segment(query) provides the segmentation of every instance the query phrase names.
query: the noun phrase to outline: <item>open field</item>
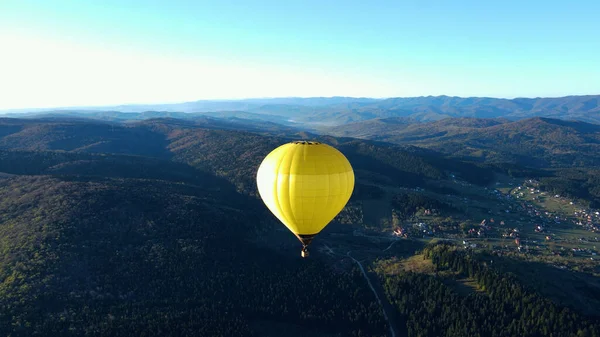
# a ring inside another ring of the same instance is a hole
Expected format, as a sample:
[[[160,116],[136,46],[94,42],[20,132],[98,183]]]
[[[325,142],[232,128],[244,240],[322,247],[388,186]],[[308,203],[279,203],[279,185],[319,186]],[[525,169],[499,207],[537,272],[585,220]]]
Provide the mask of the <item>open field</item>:
[[[476,292],[484,292],[479,286],[475,280],[471,278],[463,278],[457,279],[447,278],[444,283],[456,291],[459,295],[466,296]]]

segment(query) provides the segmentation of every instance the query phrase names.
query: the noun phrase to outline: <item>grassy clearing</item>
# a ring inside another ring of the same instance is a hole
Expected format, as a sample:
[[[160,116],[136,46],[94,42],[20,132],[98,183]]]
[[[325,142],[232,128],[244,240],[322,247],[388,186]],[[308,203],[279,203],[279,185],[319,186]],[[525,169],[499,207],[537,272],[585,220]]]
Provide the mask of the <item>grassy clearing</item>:
[[[545,211],[564,215],[568,216],[572,216],[575,211],[581,207],[575,203],[571,204],[572,201],[566,198],[560,197],[556,198],[553,194],[533,192],[523,187],[521,190],[516,189],[511,190],[514,195],[524,194],[517,200],[528,202]]]
[[[394,257],[387,259],[381,259],[374,262],[371,269],[378,274],[383,275],[393,275],[405,272],[411,272],[433,274],[435,270],[435,268],[430,259],[424,259],[423,255],[414,255],[405,259]]]
[[[444,281],[445,284],[457,292],[460,296],[467,296],[473,293],[478,292],[482,292],[484,291],[480,288],[475,279],[471,278],[464,278],[458,279],[446,278]]]
[[[424,256],[419,254],[420,255],[415,255],[409,258],[402,261],[400,265],[403,271],[408,272],[413,272],[430,274],[435,271],[435,267],[429,259],[425,259]]]
[[[496,189],[500,191],[500,192],[504,194],[508,194],[512,189],[512,187],[500,187]]]

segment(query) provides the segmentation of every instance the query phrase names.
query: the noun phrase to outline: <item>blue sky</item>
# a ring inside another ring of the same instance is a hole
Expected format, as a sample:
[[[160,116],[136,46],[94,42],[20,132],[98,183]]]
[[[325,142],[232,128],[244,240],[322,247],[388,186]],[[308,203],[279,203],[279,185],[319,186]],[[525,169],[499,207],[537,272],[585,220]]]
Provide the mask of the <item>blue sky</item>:
[[[600,2],[596,1],[413,1],[174,1],[113,1],[1,0],[0,8],[0,109],[12,108],[174,102],[202,99],[297,96],[362,96],[377,97],[438,95],[509,97],[525,97],[600,94]]]

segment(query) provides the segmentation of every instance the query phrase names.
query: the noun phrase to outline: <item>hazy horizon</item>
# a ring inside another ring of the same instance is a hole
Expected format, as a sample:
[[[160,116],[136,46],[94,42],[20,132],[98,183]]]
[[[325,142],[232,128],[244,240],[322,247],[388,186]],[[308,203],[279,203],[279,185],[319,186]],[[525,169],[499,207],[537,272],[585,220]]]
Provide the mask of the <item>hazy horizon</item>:
[[[532,1],[525,3],[510,1],[495,4],[466,1],[454,4],[381,1],[367,3],[334,1],[326,3],[315,1],[281,3],[257,0],[234,3],[218,3],[199,1],[177,1],[166,3],[131,1],[78,2],[65,0],[28,2],[7,0],[0,3],[0,44],[5,52],[0,55],[0,110],[73,107],[95,107],[140,104],[166,104],[204,100],[230,100],[267,97],[372,97],[376,98],[438,96],[511,98],[522,97],[557,97],[600,93],[600,46],[595,42],[600,25],[594,16],[600,9],[600,3],[589,1],[570,3]]]
[[[480,96],[469,96],[435,95],[407,96],[403,97],[399,96],[389,97],[347,96],[291,96],[269,97],[224,98],[222,99],[200,99],[188,101],[164,102],[148,102],[95,105],[63,106],[31,107],[7,108],[0,108],[0,113],[27,112],[22,110],[32,110],[32,112],[37,112],[34,110],[49,110],[72,109],[100,109],[107,108],[130,107],[150,105],[151,106],[184,104],[198,102],[234,102],[258,100],[296,99],[323,99],[337,98],[360,99],[387,100],[388,99],[404,99],[430,97],[448,97],[465,99],[468,98],[483,98],[512,100],[517,99],[533,99],[575,97],[596,96],[600,96],[600,94],[573,95],[538,97],[526,97],[522,96],[516,97],[502,97]]]

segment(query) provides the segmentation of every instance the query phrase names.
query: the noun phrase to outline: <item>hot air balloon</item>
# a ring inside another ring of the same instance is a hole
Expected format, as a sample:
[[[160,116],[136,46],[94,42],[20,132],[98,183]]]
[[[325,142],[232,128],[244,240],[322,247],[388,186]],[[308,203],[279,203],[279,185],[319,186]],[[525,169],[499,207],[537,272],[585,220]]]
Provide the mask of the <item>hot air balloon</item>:
[[[301,256],[308,257],[308,246],[316,235],[343,209],[352,194],[355,180],[353,170],[349,162],[341,152],[330,146],[322,143],[309,141],[295,141],[280,146],[267,155],[262,162],[257,173],[257,183],[259,194],[270,211],[299,239],[303,246]]]

